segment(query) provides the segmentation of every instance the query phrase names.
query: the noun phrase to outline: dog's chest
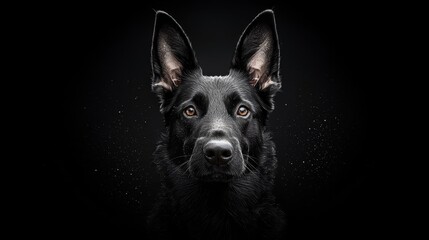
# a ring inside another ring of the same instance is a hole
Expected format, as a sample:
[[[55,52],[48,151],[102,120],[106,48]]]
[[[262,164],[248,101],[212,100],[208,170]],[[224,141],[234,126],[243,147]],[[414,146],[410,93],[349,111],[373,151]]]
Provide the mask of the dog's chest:
[[[192,201],[188,198],[188,202],[176,202],[175,213],[174,212],[175,219],[174,221],[178,229],[186,230],[187,233],[197,238],[210,236],[214,239],[233,239],[238,237],[242,240],[243,234],[251,234],[257,225],[258,216],[250,207],[243,205],[243,200],[240,204],[235,198],[228,198],[217,196],[209,196],[205,199],[201,199],[200,196]]]

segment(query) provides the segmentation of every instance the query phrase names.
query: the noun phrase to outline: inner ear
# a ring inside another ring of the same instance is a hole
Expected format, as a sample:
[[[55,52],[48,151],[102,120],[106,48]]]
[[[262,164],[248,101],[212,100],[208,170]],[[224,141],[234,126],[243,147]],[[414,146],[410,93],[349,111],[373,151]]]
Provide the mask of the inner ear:
[[[160,81],[156,84],[161,86],[166,89],[171,91],[173,87],[177,87],[181,82],[183,66],[179,61],[168,43],[166,38],[169,37],[165,33],[161,33],[159,37],[158,48],[158,52],[161,64],[162,64],[162,75]]]
[[[260,89],[263,89],[274,83],[271,78],[270,70],[270,66],[271,62],[270,56],[272,56],[272,40],[268,35],[263,42],[259,45],[256,51],[253,56],[249,60],[247,66],[247,70],[249,74],[250,80],[250,84],[255,87],[255,86],[259,86]]]

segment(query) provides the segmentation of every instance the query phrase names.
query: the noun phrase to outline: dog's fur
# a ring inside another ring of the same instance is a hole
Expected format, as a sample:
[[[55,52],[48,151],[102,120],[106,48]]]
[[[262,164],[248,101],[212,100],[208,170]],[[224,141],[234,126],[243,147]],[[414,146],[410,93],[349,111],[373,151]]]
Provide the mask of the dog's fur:
[[[155,161],[162,178],[161,198],[148,220],[151,233],[161,239],[274,239],[279,237],[284,224],[282,211],[276,206],[274,198],[271,192],[276,168],[276,161],[274,145],[265,129],[265,124],[268,113],[274,109],[273,97],[280,88],[281,84],[279,76],[279,47],[273,10],[266,10],[261,13],[251,22],[242,35],[238,43],[228,76],[207,77],[203,76],[190,43],[182,28],[170,15],[161,11],[157,11],[152,45],[153,89],[161,99],[161,111],[165,118],[166,130],[155,152]]]

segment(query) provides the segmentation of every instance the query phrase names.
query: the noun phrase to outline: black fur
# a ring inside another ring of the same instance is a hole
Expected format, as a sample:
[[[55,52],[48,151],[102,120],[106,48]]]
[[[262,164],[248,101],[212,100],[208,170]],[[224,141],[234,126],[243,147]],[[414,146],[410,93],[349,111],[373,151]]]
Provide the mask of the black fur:
[[[280,88],[279,67],[279,49],[274,14],[271,10],[266,10],[257,16],[245,30],[239,41],[228,76],[208,77],[203,75],[189,41],[182,29],[173,18],[164,12],[157,11],[152,49],[153,89],[161,99],[161,111],[165,116],[166,129],[155,151],[155,162],[162,177],[162,187],[159,201],[148,220],[150,230],[154,238],[165,239],[275,239],[280,236],[284,224],[283,213],[277,206],[271,192],[274,181],[276,165],[275,148],[265,127],[267,114],[274,109],[273,97]],[[227,156],[216,155],[216,162],[210,162],[207,147],[209,143],[218,144],[226,144]],[[195,110],[196,115],[187,115],[186,110],[190,107]],[[246,117],[238,114],[240,109],[248,109]],[[220,162],[228,158],[226,163]]]

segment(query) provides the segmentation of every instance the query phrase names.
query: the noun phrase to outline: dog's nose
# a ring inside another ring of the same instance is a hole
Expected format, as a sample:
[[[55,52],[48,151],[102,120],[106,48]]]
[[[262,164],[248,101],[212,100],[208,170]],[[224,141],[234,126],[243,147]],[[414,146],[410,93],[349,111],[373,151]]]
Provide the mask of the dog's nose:
[[[233,148],[232,144],[228,141],[224,140],[211,140],[205,144],[203,148],[203,151],[206,159],[209,163],[217,165],[223,165],[227,163],[232,157]]]

